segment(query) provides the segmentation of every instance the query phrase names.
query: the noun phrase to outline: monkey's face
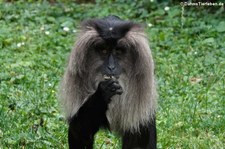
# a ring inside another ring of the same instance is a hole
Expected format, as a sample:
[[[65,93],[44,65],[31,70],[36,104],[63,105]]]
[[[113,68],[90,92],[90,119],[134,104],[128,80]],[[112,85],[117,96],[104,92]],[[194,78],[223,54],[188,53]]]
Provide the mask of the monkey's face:
[[[90,49],[88,51],[88,55],[86,63],[87,70],[91,70],[92,71],[88,73],[91,75],[90,77],[95,77],[94,81],[101,81],[105,79],[119,79],[121,75],[125,75],[129,73],[131,71],[133,62],[131,62],[135,60],[132,60],[132,54],[128,51],[131,51],[126,47],[124,46],[120,43],[114,45],[116,46],[111,46],[104,43],[99,43],[101,44],[97,44]],[[89,80],[93,80],[93,78],[92,79]]]
[[[76,58],[78,71],[81,78],[85,78],[86,82],[91,82],[96,88],[96,84],[106,79],[117,79],[121,85],[124,84],[132,78],[132,76],[136,75],[137,66],[140,66],[136,64],[141,56],[139,53],[140,45],[138,41],[144,37],[142,33],[138,33],[143,29],[140,25],[129,21],[124,21],[116,17],[107,17],[103,19],[96,19],[84,21],[82,25],[83,26],[83,30],[80,35],[80,38],[77,43],[75,54],[77,54]],[[136,38],[140,35],[140,39]]]
[[[96,49],[96,53],[101,61],[102,61],[102,64],[101,69],[100,69],[102,74],[106,76],[113,76],[117,78],[118,78],[122,71],[121,64],[121,60],[123,56],[124,56],[126,51],[123,49],[115,48],[111,49],[106,47],[107,46],[102,46],[104,47],[98,47],[100,48]]]

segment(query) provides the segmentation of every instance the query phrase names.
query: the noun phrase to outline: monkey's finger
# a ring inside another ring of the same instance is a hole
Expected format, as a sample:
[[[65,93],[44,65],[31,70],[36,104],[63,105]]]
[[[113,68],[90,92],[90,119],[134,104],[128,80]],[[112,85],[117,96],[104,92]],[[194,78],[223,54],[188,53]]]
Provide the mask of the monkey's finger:
[[[114,82],[112,85],[114,85],[112,86],[118,89],[121,88],[120,84]]]
[[[104,81],[106,85],[111,85],[115,83],[115,81],[113,80],[107,80],[105,81]]]
[[[110,86],[115,82],[112,80],[107,80],[100,82],[100,84],[99,85],[104,88],[108,87],[106,86]]]
[[[114,80],[113,79],[114,83],[119,84],[119,81],[118,80]]]
[[[121,95],[123,92],[122,88],[117,90],[116,89],[116,94]]]
[[[114,92],[118,89],[115,88],[111,88],[111,92]]]
[[[117,84],[111,88],[111,91],[114,92],[118,90],[122,90],[122,87],[119,85]]]

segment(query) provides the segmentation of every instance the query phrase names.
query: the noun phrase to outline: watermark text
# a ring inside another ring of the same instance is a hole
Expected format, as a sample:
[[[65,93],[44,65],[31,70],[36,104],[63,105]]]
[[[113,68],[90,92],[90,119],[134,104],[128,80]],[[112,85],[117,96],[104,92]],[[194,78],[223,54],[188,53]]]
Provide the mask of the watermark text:
[[[180,2],[181,6],[224,6],[224,3],[222,2],[181,2],[181,4]]]

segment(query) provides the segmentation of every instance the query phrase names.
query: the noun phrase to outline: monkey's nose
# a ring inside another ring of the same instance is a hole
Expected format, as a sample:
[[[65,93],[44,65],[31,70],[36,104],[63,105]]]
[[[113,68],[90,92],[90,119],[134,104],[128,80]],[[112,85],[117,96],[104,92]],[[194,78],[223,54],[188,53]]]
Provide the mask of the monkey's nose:
[[[112,54],[109,55],[109,56],[107,68],[111,71],[112,71],[116,68],[115,61],[115,60]]]
[[[111,71],[115,70],[115,65],[108,65],[107,68]]]

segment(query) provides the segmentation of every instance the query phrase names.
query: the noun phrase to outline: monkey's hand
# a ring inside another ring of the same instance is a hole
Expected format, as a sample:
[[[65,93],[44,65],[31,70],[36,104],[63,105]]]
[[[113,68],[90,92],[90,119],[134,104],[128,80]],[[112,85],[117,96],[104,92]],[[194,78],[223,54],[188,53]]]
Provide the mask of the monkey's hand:
[[[110,98],[114,95],[119,94],[117,95],[121,95],[123,92],[122,88],[117,80],[108,79],[110,80],[105,80],[101,82],[100,83],[98,89],[102,96],[105,101],[110,102]]]

